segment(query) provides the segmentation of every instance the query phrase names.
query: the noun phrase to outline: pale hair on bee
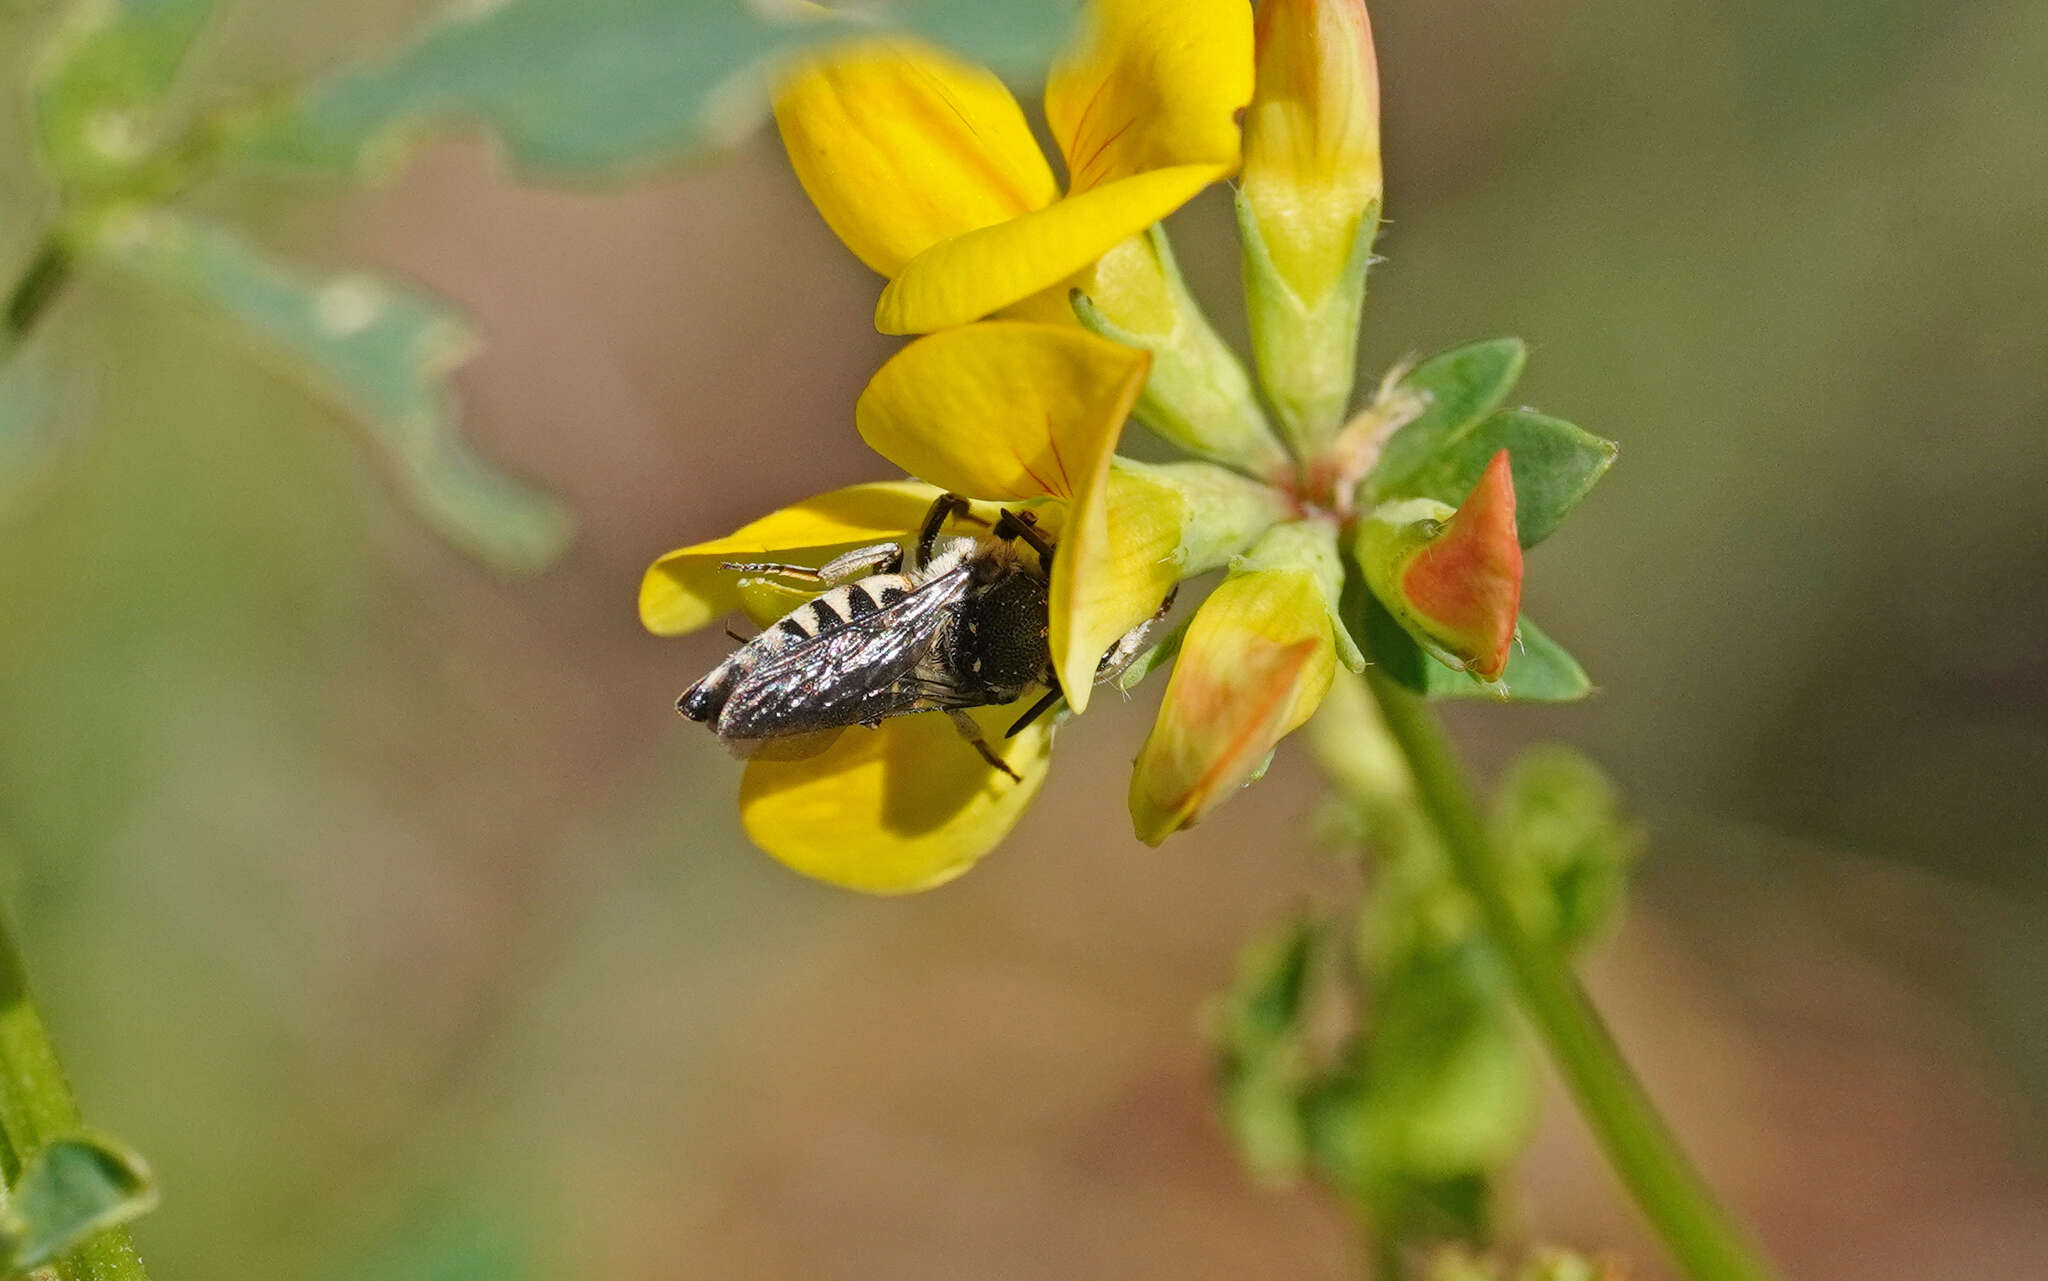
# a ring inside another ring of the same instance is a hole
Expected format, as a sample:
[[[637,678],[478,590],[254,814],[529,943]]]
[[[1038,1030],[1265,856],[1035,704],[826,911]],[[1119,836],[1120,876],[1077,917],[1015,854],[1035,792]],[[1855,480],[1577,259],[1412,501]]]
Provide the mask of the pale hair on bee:
[[[827,590],[770,624],[684,692],[676,704],[681,715],[706,724],[723,740],[738,746],[853,726],[878,727],[887,717],[944,711],[987,763],[1015,780],[1019,777],[986,740],[967,709],[1011,704],[1036,687],[1046,691],[1006,732],[1011,737],[1063,700],[1050,649],[1049,577],[1055,549],[1028,514],[1003,510],[985,536],[944,534],[948,520],[970,515],[966,499],[946,493],[932,503],[909,554],[897,543],[876,544],[843,553],[817,568],[777,563],[727,562],[723,569]],[[1153,623],[1171,605],[1171,594],[1158,615],[1120,638],[1098,665],[1097,680],[1110,679],[1136,658]]]

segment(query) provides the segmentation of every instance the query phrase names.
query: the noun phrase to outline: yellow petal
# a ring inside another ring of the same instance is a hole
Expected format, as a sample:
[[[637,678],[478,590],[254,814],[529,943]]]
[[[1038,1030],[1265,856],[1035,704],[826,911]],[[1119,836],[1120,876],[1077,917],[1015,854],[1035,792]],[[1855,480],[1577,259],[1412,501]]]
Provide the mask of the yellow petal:
[[[856,404],[856,423],[863,440],[897,466],[936,485],[972,498],[1018,503],[1047,497],[1075,500],[1099,487],[1122,426],[1150,365],[1148,356],[1073,327],[997,320],[933,333],[903,348],[876,373]]]
[[[638,600],[642,623],[657,635],[679,635],[700,628],[738,608],[743,599],[738,576],[720,568],[721,562],[819,550],[837,550],[898,539],[916,529],[939,490],[910,480],[856,485],[819,495],[746,525],[728,537],[684,547],[660,557],[645,573]]]
[[[1090,25],[1077,50],[1062,60],[1049,77],[1045,97],[1046,119],[1067,160],[1069,194],[1078,194],[1144,171],[1193,163],[1220,165],[1225,173],[1235,169],[1239,156],[1238,112],[1250,102],[1253,90],[1254,45],[1251,6],[1242,0],[1100,0],[1089,6]]]
[[[1206,186],[1226,176],[1235,162],[1176,165],[1131,175],[1014,218],[935,243],[907,263],[884,290],[875,313],[875,327],[887,334],[925,333],[970,322],[1017,303],[1084,270],[1112,248],[1173,212]]]
[[[1134,829],[1150,845],[1199,820],[1252,775],[1279,740],[1309,717],[1329,687],[1335,671],[1335,648],[1321,588],[1310,572],[1270,569],[1233,574],[1205,601],[1187,633],[1154,726],[1138,758],[1129,793]]]
[[[838,47],[800,64],[778,87],[774,113],[794,171],[829,226],[852,251],[878,273],[889,277],[936,242],[1046,206],[1058,196],[1055,180],[1014,98],[993,74],[914,42],[871,42]]]
[[[1063,524],[1052,577],[1050,627],[1055,664],[1070,707],[1077,713],[1086,709],[1101,656],[1126,633],[1152,617],[1183,574],[1182,539],[1186,513],[1183,499],[1170,489],[1127,474],[1112,471],[1107,484],[1105,537],[1098,541],[1068,537]]]
[[[804,875],[842,887],[877,894],[907,893],[937,886],[967,870],[1008,834],[1041,786],[1050,756],[1050,727],[1042,720],[1007,741],[1000,736],[1022,709],[1016,706],[973,711],[986,739],[1024,781],[1018,782],[990,768],[944,714],[924,713],[890,719],[876,729],[848,728],[820,754],[799,760],[754,759],[748,764],[740,794],[742,820],[749,837],[766,852]]]

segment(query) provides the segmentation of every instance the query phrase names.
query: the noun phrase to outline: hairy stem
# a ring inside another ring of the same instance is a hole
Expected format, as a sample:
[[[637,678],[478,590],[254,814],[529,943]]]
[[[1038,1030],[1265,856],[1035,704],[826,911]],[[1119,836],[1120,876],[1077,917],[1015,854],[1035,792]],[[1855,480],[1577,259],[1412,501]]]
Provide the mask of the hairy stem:
[[[0,920],[0,1141],[0,1158],[11,1183],[29,1155],[51,1139],[80,1129],[79,1111],[44,1024],[30,996],[18,952]],[[114,1228],[94,1236],[55,1262],[56,1274],[65,1281],[148,1281],[125,1228]]]
[[[1411,771],[1422,807],[1439,832],[1458,880],[1477,903],[1489,937],[1512,975],[1525,1013],[1534,1023],[1613,1168],[1678,1263],[1694,1281],[1773,1281],[1770,1267],[1716,1201],[1662,1119],[1593,1004],[1558,951],[1532,937],[1518,917],[1502,879],[1500,863],[1446,732],[1426,701],[1397,685],[1376,667],[1366,677],[1389,730]]]

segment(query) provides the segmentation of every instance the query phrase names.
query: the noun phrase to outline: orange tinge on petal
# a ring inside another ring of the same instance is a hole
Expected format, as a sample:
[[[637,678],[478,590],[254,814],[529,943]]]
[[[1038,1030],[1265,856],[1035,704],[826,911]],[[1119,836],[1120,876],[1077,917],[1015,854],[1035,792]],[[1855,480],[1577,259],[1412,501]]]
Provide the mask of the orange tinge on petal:
[[[1178,829],[1191,826],[1248,780],[1279,741],[1311,715],[1335,676],[1335,649],[1321,592],[1308,574],[1271,569],[1228,578],[1196,616],[1175,667],[1154,726],[1140,754],[1129,791],[1130,808],[1137,837],[1155,846]]]
[[[1524,567],[1515,518],[1515,498],[1508,452],[1496,452],[1473,490],[1447,522],[1440,536],[1423,547],[1400,576],[1401,593],[1413,610],[1427,620],[1448,649],[1466,659],[1469,671],[1485,680],[1497,680],[1505,669],[1515,632]]]

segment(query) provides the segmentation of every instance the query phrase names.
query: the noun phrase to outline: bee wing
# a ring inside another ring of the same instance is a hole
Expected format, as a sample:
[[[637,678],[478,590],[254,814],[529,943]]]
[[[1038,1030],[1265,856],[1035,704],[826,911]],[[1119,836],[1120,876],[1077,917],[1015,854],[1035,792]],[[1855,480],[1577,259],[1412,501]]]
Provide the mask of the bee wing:
[[[760,738],[856,724],[911,710],[919,701],[918,683],[906,679],[929,649],[951,606],[964,596],[971,578],[965,569],[923,583],[892,604],[790,648],[748,674],[735,686],[718,717],[718,733],[732,738]]]

